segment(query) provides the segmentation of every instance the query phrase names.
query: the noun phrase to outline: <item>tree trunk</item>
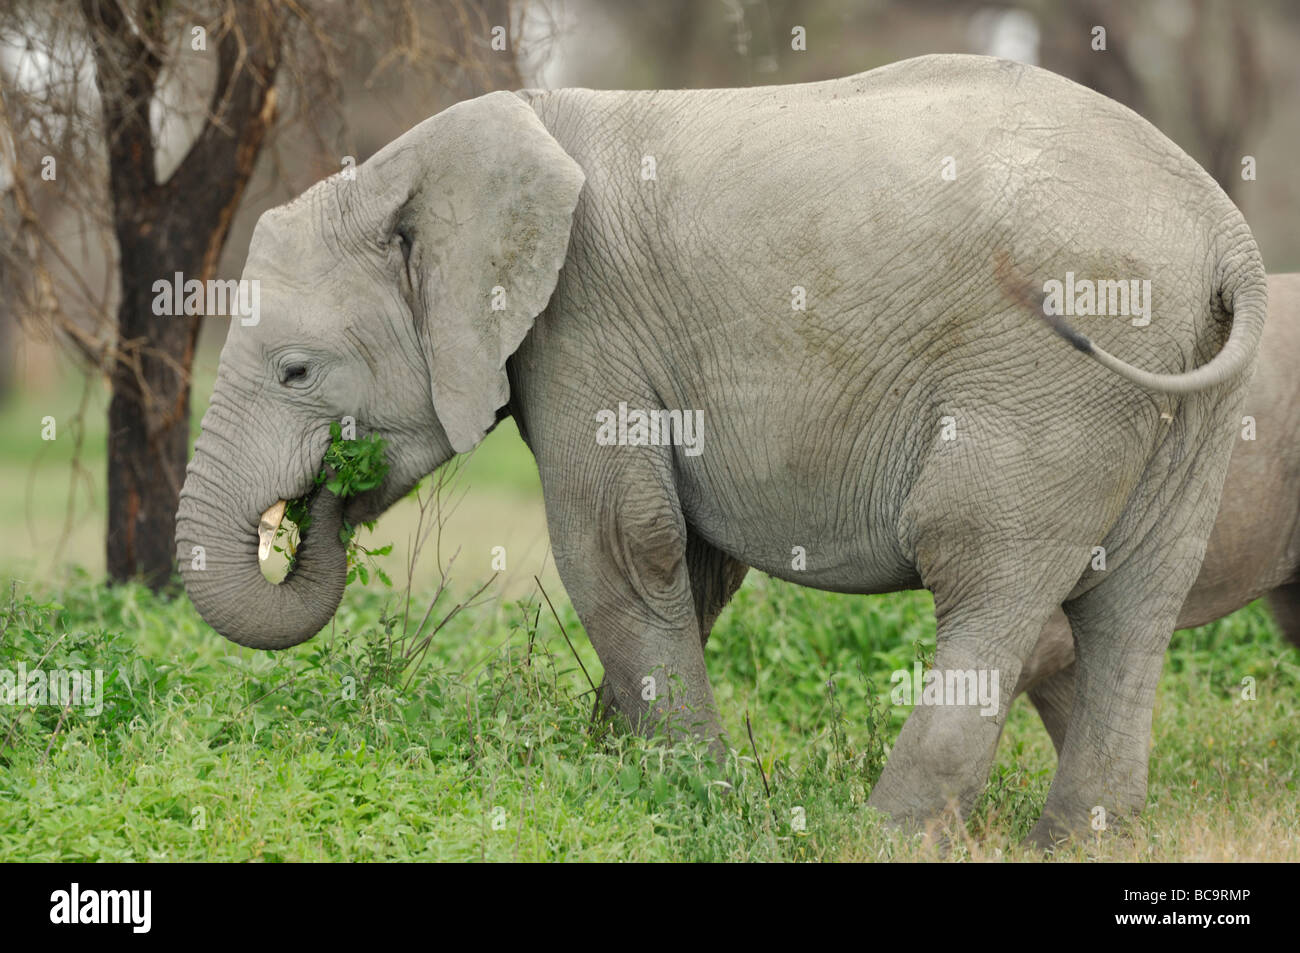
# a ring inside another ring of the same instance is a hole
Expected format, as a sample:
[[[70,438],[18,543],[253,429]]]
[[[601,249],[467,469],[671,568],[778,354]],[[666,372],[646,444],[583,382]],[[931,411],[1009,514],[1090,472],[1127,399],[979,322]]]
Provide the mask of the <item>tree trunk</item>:
[[[110,371],[112,396],[109,409],[107,571],[114,582],[138,578],[156,590],[167,583],[175,568],[175,519],[187,460],[190,413],[190,375],[200,317],[153,313],[155,280],[213,279],[231,222],[275,114],[275,81],[285,20],[285,11],[256,4],[237,4],[217,46],[217,75],[205,124],[172,176],[164,184],[157,181],[150,115],[162,62],[165,5],[159,0],[142,0],[131,23],[114,0],[81,0],[92,40],[108,158],[121,291],[117,344]]]
[[[155,590],[168,582],[174,565],[175,518],[188,455],[190,412],[190,370],[199,328],[199,317],[152,314],[152,281],[178,271],[188,277],[201,275],[201,255],[168,261],[154,241],[142,241],[139,248],[122,247],[122,298],[118,309],[119,353],[111,374],[112,396],[108,412],[107,496],[108,504],[107,566],[111,578],[120,581],[136,576]],[[195,229],[194,238],[208,238]]]

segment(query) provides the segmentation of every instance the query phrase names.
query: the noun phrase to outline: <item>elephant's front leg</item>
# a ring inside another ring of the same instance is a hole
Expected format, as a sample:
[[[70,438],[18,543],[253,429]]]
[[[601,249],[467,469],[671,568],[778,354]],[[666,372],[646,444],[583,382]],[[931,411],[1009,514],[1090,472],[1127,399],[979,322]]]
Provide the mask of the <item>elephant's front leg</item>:
[[[559,574],[605,670],[601,689],[604,703],[626,717],[636,729],[648,735],[662,732],[671,740],[692,734],[709,739],[719,760],[725,752],[712,692],[705,669],[701,635],[688,569],[686,527],[672,479],[670,449],[665,447],[589,447],[585,452],[598,454],[601,459],[586,462],[579,473],[542,474],[551,539]]]

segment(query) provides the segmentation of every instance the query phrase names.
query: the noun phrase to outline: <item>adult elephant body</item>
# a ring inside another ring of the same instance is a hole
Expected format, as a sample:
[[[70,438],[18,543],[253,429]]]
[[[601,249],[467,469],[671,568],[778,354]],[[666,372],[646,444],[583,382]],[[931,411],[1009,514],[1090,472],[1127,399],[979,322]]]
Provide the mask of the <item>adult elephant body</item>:
[[[1215,522],[1198,575],[1175,623],[1178,629],[1207,625],[1266,595],[1274,618],[1289,641],[1300,647],[1300,373],[1300,273],[1268,277],[1269,319],[1263,334],[1257,370],[1241,412],[1254,419],[1253,433],[1246,426],[1234,445]],[[1031,658],[1022,671],[1017,692],[1027,690],[1058,750],[1064,745],[1074,691],[1075,649],[1068,619],[1059,609],[1052,615]]]
[[[968,705],[918,706],[903,730],[871,803],[904,822],[970,804],[984,783],[1010,694],[1050,612],[1065,603],[1081,641],[1078,703],[1037,839],[1086,827],[1094,806],[1129,814],[1144,803],[1151,699],[1166,643],[1209,533],[1266,304],[1262,264],[1241,215],[1199,166],[1124,107],[1041,70],[987,58],[939,55],[827,83],[733,91],[496,93],[447,109],[389,145],[346,179],[336,176],[258,222],[244,276],[262,280],[262,323],[232,330],[183,496],[177,527],[183,568],[194,545],[206,546],[207,569],[185,571],[191,598],[217,630],[241,643],[277,648],[312,636],[336,609],[343,579],[333,526],[379,513],[431,469],[477,443],[502,412],[513,413],[539,465],[555,562],[605,669],[605,698],[637,724],[719,733],[702,649],[710,624],[749,566],[817,588],[868,594],[924,586],[936,594],[939,670],[999,673],[996,715]],[[254,556],[259,513],[308,489],[335,418],[346,413],[387,439],[395,459],[384,486],[344,506],[319,496],[313,507],[320,524],[282,587],[262,583]],[[1073,279],[1150,282],[1153,317],[1043,318],[1043,289]],[[692,441],[647,439],[608,420],[663,409],[699,423]],[[1107,574],[1086,571],[1095,545],[1108,550]]]

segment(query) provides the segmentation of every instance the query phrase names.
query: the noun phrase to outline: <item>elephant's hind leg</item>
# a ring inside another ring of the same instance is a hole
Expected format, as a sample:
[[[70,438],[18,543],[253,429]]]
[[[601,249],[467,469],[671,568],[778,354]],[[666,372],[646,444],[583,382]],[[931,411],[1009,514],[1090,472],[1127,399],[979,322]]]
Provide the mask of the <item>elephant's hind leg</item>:
[[[1146,799],[1153,703],[1165,653],[1181,606],[1198,569],[1197,530],[1189,528],[1188,537],[1174,537],[1167,528],[1159,527],[1143,536],[1136,549],[1106,571],[1106,579],[1082,595],[1063,604],[1076,638],[1077,657],[1073,667],[1072,694],[1064,740],[1059,745],[1059,765],[1042,816],[1029,838],[1044,848],[1068,835],[1094,829],[1109,829],[1141,811]],[[1163,526],[1179,527],[1179,512],[1161,513]]]
[[[1029,656],[1046,621],[1078,579],[1088,558],[1083,547],[1053,540],[1033,541],[994,531],[991,525],[985,533],[961,534],[967,545],[921,562],[922,577],[935,596],[937,635],[934,693],[924,692],[907,720],[869,803],[900,823],[918,825],[955,807],[964,818],[984,786],[1022,665]]]

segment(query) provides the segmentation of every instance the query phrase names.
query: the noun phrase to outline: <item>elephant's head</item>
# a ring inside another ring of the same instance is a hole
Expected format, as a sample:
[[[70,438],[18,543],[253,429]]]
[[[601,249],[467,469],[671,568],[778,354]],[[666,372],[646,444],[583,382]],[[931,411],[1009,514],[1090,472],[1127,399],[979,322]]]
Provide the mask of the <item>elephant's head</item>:
[[[521,98],[503,91],[458,104],[414,127],[355,170],[323,181],[294,201],[260,217],[242,278],[259,284],[260,308],[255,325],[232,319],[215,386],[180,498],[177,526],[178,559],[190,598],[208,623],[236,643],[267,649],[288,647],[308,639],[329,622],[342,597],[347,562],[338,532],[343,518],[354,524],[374,518],[455,453],[467,451],[480,441],[510,397],[505,364],[550,298],[565,258],[572,216],[585,177]],[[279,585],[265,581],[258,564],[258,519],[273,505],[308,493],[330,441],[330,423],[354,417],[358,434],[379,433],[388,445],[389,472],[381,486],[344,501],[323,490],[311,502],[311,525],[290,575]]]

